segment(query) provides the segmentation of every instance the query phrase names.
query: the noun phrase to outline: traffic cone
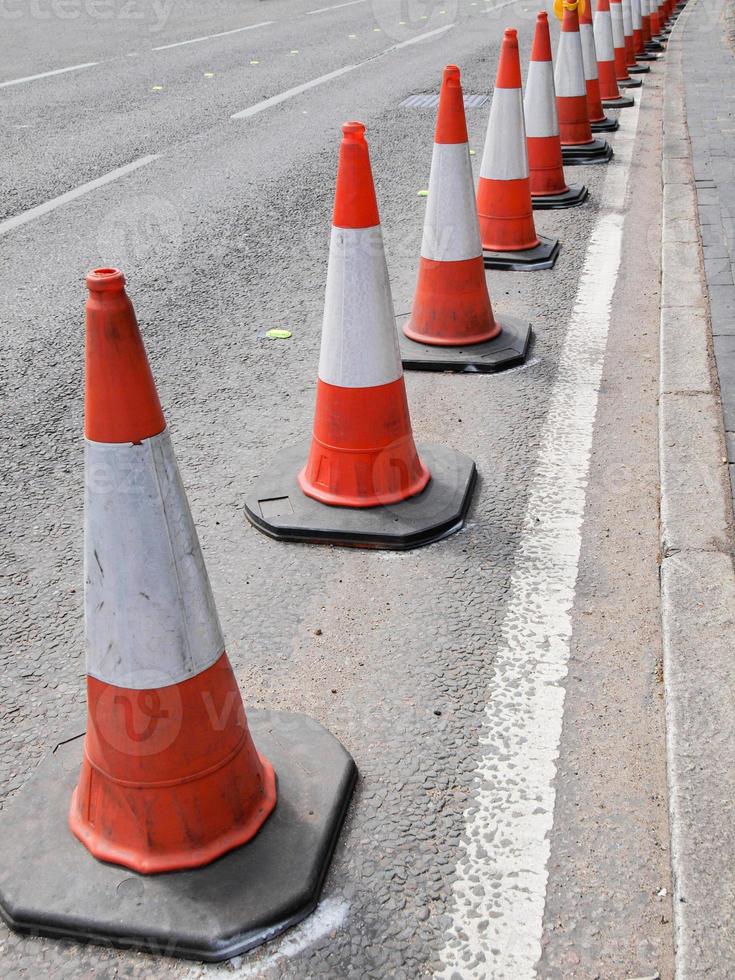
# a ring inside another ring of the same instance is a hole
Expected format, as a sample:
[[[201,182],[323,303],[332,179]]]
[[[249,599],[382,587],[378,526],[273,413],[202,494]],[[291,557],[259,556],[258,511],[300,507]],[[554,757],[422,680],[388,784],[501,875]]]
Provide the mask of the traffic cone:
[[[647,0],[632,0],[634,50],[637,61],[654,61],[658,60],[656,54],[646,51],[646,41],[650,39],[650,17],[647,12],[648,10]],[[647,27],[647,37],[646,34],[646,25]]]
[[[517,31],[507,28],[504,33],[487,130],[477,192],[477,205],[484,258],[486,267],[523,271],[553,268],[558,254],[560,242],[537,235],[533,219]]]
[[[277,539],[394,549],[404,549],[438,540],[462,526],[475,480],[475,463],[461,454],[441,446],[415,446],[407,402],[394,313],[364,126],[358,122],[344,123],[339,157],[312,442],[308,449],[300,445],[283,451],[245,500],[245,509],[251,524]]]
[[[459,67],[449,65],[444,69],[438,110],[418,279],[411,313],[402,328],[401,353],[404,368],[421,370],[492,371],[522,362],[527,353],[531,332],[530,324],[513,318],[494,319],[482,255]]]
[[[576,0],[564,0],[562,21],[555,73],[556,95],[563,159],[566,164],[606,163],[613,157],[613,150],[606,141],[593,138],[588,113],[586,84]]]
[[[650,72],[650,67],[639,65],[636,60],[634,34],[634,16],[632,0],[621,0],[623,11],[623,21],[625,45],[626,66],[629,74],[641,74]]]
[[[665,46],[659,35],[660,31],[660,26],[658,18],[658,8],[656,0],[643,0],[647,5],[650,40],[646,42],[646,50],[650,52],[661,52],[665,50]]]
[[[248,720],[227,654],[197,535],[124,277],[116,269],[98,269],[88,275],[85,420],[85,616],[88,710],[87,734],[57,740],[51,753],[0,817],[0,910],[13,929],[208,960],[227,959],[268,940],[310,913],[315,906],[357,774],[353,760],[329,733],[304,716],[252,711]]]
[[[623,5],[621,0],[609,0],[609,6],[611,19],[616,80],[619,88],[629,88],[640,87],[643,82],[639,79],[632,79],[627,71]]]
[[[556,103],[554,76],[547,12],[538,13],[528,73],[524,105],[532,201],[534,209],[565,208],[583,203],[588,197],[587,188],[583,185],[567,186],[564,175]]]
[[[617,130],[619,126],[618,120],[606,116],[603,109],[600,92],[598,64],[591,5],[586,1],[579,12],[579,26],[586,85],[588,115],[592,132],[609,132]]]
[[[600,93],[603,107],[616,108],[632,107],[634,103],[632,97],[622,96],[619,90],[616,78],[611,16],[609,0],[597,0],[597,5],[594,16],[594,33],[598,64]]]

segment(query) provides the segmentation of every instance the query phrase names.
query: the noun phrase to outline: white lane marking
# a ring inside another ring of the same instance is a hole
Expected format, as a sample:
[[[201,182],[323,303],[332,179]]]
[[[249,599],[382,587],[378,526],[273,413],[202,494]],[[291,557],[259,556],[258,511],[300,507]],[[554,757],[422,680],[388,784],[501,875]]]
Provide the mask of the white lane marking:
[[[638,105],[621,119],[615,150],[603,191],[601,214],[592,233],[552,395],[511,580],[510,598],[492,674],[480,743],[482,750],[471,806],[465,811],[466,837],[462,844],[453,891],[454,907],[438,977],[474,980],[532,980],[540,954],[555,799],[554,781],[560,744],[574,602],[593,433],[611,313],[611,304],[620,266],[626,190],[639,113]]]
[[[222,32],[158,46],[151,49],[153,51],[160,51],[202,42],[209,40],[236,34],[246,31],[266,26],[272,25],[275,21],[266,21]]]
[[[49,71],[33,75],[1,82],[0,83],[0,88],[7,87],[63,74],[70,72],[81,70],[97,66],[99,62],[90,62]]]
[[[242,961],[242,957],[237,957],[221,967],[205,966],[193,967],[185,976],[185,980],[212,980],[216,977],[225,976],[230,980],[244,980],[251,977],[267,977],[272,969],[275,973],[283,960],[294,957],[323,937],[342,927],[349,913],[349,903],[343,899],[332,895],[322,901],[312,915],[287,933],[288,938],[283,941],[275,953],[254,962],[246,962],[239,965]]]
[[[5,234],[74,200],[98,188],[114,181],[158,159],[158,155],[149,155],[125,165],[49,201],[21,213],[0,223],[0,236]]]
[[[426,33],[389,47],[382,52],[362,62],[346,66],[302,84],[231,115],[231,119],[236,120],[251,117],[263,111],[288,100],[302,93],[371,63],[391,52],[430,38],[451,29],[454,25],[448,25]]]
[[[312,15],[330,11],[336,9],[352,6],[361,3],[366,2],[366,0],[348,0],[348,1],[331,6],[314,9],[307,12],[307,15]]]

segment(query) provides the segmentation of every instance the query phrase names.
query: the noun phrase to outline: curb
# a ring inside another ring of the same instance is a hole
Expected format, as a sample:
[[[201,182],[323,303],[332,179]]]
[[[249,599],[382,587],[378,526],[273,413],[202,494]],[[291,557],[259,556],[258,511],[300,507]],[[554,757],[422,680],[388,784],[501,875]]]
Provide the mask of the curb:
[[[704,275],[690,143],[686,120],[682,71],[683,30],[693,9],[701,12],[699,0],[691,0],[674,27],[667,49],[663,109],[663,190],[659,421],[661,584],[662,623],[676,974],[678,979],[731,977],[735,942],[735,824],[732,807],[735,796],[735,587],[733,514],[722,407],[713,356],[709,303]]]

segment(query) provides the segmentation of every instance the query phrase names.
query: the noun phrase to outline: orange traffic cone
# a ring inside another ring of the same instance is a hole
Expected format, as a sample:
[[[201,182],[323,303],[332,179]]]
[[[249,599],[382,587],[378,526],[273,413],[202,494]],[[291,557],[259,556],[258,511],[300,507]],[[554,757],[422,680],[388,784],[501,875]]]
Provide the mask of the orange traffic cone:
[[[96,857],[147,874],[204,865],[253,837],[276,804],[275,779],[271,765],[255,752],[224,645],[206,572],[168,433],[122,274],[114,270],[98,270],[88,276],[86,387],[86,464],[89,475],[85,511],[85,590],[89,717],[82,770],[70,811],[70,828]],[[207,728],[203,692],[208,692],[217,714],[226,701],[235,701],[222,732]],[[140,725],[145,732],[151,722],[151,736],[137,744],[128,733]]]
[[[87,734],[61,740],[0,818],[0,911],[15,929],[208,960],[228,959],[278,934],[313,911],[355,780],[355,763],[328,731],[301,715],[252,712],[248,720],[227,654],[202,554],[161,407],[123,275],[115,269],[99,269],[88,275],[85,424],[85,618],[88,706]]]
[[[533,216],[524,117],[517,30],[507,28],[504,33],[481,166],[477,197],[481,239],[486,267],[519,271],[529,271],[552,268],[558,255],[559,242],[536,235]]]
[[[617,130],[619,126],[618,120],[606,116],[603,109],[600,93],[599,74],[591,5],[586,1],[579,11],[579,28],[582,47],[587,99],[588,113],[592,132],[609,132]]]
[[[593,137],[588,112],[585,72],[576,0],[569,2],[563,2],[563,14],[555,74],[557,111],[559,115],[560,133],[563,159],[566,164],[606,163],[613,157],[613,150],[607,142]]]
[[[622,0],[609,0],[609,6],[611,19],[616,80],[619,88],[629,88],[640,87],[642,83],[641,79],[631,79],[627,69],[626,45],[624,23],[624,17]]]
[[[643,0],[647,3],[648,15],[648,20],[650,39],[646,44],[646,50],[654,52],[663,52],[665,49],[665,40],[661,34],[661,26],[659,22],[658,7],[656,0]]]
[[[469,503],[475,474],[473,461],[443,447],[423,446],[419,455],[412,434],[391,294],[364,127],[360,122],[348,122],[342,128],[330,250],[312,443],[306,454],[301,446],[284,451],[246,500],[246,513],[253,524],[268,535],[285,540],[402,549],[432,542],[461,527]]]
[[[513,318],[495,319],[490,300],[481,247],[459,67],[451,65],[444,69],[437,119],[417,285],[410,317],[403,326],[401,353],[404,368],[423,370],[492,371],[524,361],[530,339],[531,325]]]
[[[646,42],[650,40],[650,17],[647,12],[648,8],[647,0],[632,0],[633,35],[635,59],[639,62],[657,61],[657,55],[646,50]],[[648,29],[646,34],[646,25]]]
[[[623,23],[625,43],[626,66],[629,74],[641,74],[650,72],[650,67],[638,65],[636,58],[635,45],[635,13],[633,0],[621,0],[623,11]],[[640,13],[637,18],[640,22]]]
[[[600,94],[603,107],[616,108],[632,107],[635,103],[632,97],[622,96],[619,90],[616,78],[611,14],[609,0],[597,0],[597,5],[594,17],[594,34],[598,64]]]
[[[524,104],[530,177],[533,207],[537,209],[564,208],[581,204],[588,198],[588,191],[584,185],[567,186],[564,174],[555,96],[555,90],[548,16],[546,12],[539,12],[537,19],[528,73]]]

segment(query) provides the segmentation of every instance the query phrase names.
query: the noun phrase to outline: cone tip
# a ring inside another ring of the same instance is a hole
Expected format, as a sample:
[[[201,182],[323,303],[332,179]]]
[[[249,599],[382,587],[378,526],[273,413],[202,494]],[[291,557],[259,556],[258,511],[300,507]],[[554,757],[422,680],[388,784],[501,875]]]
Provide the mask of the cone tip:
[[[537,22],[548,22],[548,15],[546,11],[540,11],[537,15]]]
[[[460,70],[458,66],[450,64],[446,66],[443,71],[443,84],[451,84],[458,85],[460,82]]]
[[[120,270],[113,268],[98,268],[90,271],[86,277],[86,285],[90,291],[99,292],[123,290],[125,283],[125,276]]]
[[[341,127],[344,138],[350,140],[359,142],[363,141],[366,128],[364,124],[358,121],[347,121]]]
[[[513,42],[517,44],[517,30],[514,28],[506,28],[504,32],[504,39],[508,41]]]

